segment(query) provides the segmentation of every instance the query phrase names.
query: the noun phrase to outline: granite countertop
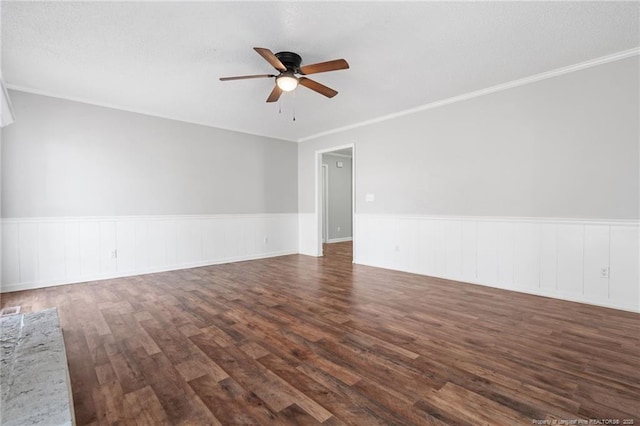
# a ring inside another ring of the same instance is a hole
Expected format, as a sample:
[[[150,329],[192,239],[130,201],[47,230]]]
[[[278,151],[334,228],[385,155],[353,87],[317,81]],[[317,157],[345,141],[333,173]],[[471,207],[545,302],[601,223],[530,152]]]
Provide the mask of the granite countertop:
[[[4,426],[22,425],[74,425],[72,401],[65,348],[56,308],[44,311],[0,317],[0,362],[1,414],[0,423]]]

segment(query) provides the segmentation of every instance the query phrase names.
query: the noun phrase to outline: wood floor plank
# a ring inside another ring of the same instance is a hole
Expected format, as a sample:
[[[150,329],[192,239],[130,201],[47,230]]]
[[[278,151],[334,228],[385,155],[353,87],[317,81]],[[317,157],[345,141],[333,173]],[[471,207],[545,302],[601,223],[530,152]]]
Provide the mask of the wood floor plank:
[[[280,415],[287,424],[309,426],[320,425],[324,423],[319,422],[307,413],[294,403],[279,412],[279,417]]]
[[[211,414],[208,409],[205,411],[199,406],[198,401],[194,401],[190,396],[188,385],[180,376],[178,372],[173,368],[171,363],[166,355],[162,353],[149,356],[142,348],[136,348],[135,354],[146,382],[150,384],[150,386],[163,408],[169,420],[173,424],[177,424],[188,423],[192,421],[198,421],[205,425]],[[162,370],[162,374],[157,373]]]
[[[323,406],[332,407],[332,413],[334,417],[348,424],[378,424],[380,420],[373,416],[366,410],[358,406],[349,403],[343,398],[309,376],[300,371],[285,361],[271,354],[260,358],[259,362],[292,385],[312,400],[316,401]]]
[[[531,422],[531,418],[525,416],[515,411],[496,402],[483,397],[462,387],[451,383],[448,383],[438,391],[432,391],[426,398],[443,404],[449,407],[459,415],[474,424],[525,424]]]
[[[145,387],[148,385],[145,380],[138,362],[131,350],[131,346],[127,345],[126,341],[121,340],[111,344],[107,344],[106,349],[111,365],[125,394]]]
[[[533,424],[536,419],[563,422],[578,419],[630,419],[640,424],[640,314],[632,313],[353,264],[351,260],[351,243],[326,244],[324,257],[287,256],[3,294],[0,307],[21,306],[23,312],[58,307],[67,353],[77,424],[202,425],[264,424],[351,425]]]
[[[261,402],[255,398],[251,398],[249,394],[236,382],[231,377],[219,382],[206,375],[190,381],[189,383],[196,393],[221,423],[229,425],[239,424],[246,425],[254,425],[275,422],[276,417],[276,413],[272,411]]]
[[[122,418],[128,415],[132,417],[138,425],[150,425],[154,424],[161,425],[170,425],[171,423],[155,393],[151,387],[145,387],[136,391],[130,392],[124,396],[125,413],[122,414]]]
[[[98,381],[100,385],[104,385],[113,382],[117,381],[117,378],[111,364],[107,363],[108,364],[104,364],[96,365],[95,370]]]
[[[297,367],[297,369],[324,386],[344,400],[347,403],[358,408],[363,413],[363,418],[368,418],[375,419],[371,424],[407,424],[405,419],[400,415],[385,407],[374,399],[364,394],[354,387],[349,386],[332,376],[321,370],[306,364]]]
[[[90,356],[88,356],[89,351],[82,332],[76,329],[65,329],[63,333],[65,344],[65,348],[70,347],[76,348],[72,351],[67,351],[67,358],[76,420],[79,424],[90,423],[97,420],[97,413],[92,391],[100,385]]]
[[[442,425],[443,423],[439,420],[425,412],[414,408],[414,400],[406,397],[392,388],[384,385],[367,380],[361,380],[353,387],[363,395],[374,401],[397,415],[408,423],[424,425]]]
[[[130,417],[129,413],[124,410],[124,396],[120,384],[116,381],[103,384],[98,387],[93,389],[92,393],[93,399],[96,403],[97,419],[100,424],[114,424],[119,422],[128,423],[133,423],[134,419]]]
[[[275,412],[277,412],[295,402],[289,394],[278,388],[278,383],[276,383],[264,374],[261,370],[255,368],[254,360],[247,355],[235,346],[222,348],[202,338],[202,334],[191,337],[195,344],[208,356],[213,359],[219,360],[221,367],[237,380],[240,385],[249,389],[261,399]]]

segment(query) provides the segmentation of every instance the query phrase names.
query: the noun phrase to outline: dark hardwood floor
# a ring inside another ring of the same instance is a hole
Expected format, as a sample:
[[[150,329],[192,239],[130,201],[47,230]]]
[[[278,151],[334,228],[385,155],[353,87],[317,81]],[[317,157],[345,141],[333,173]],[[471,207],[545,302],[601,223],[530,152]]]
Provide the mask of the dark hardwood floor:
[[[22,305],[23,312],[58,307],[67,351],[77,424],[360,424],[537,424],[531,420],[616,419],[633,419],[640,424],[640,314],[636,314],[352,264],[350,243],[327,245],[324,259],[297,255],[4,294],[1,306]]]

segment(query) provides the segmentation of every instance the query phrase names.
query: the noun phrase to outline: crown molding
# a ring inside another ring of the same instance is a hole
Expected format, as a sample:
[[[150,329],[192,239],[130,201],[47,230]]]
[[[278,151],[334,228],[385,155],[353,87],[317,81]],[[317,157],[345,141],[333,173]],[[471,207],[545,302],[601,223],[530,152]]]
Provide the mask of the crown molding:
[[[341,132],[385,121],[426,110],[443,106],[463,101],[501,91],[533,83],[558,76],[604,64],[628,58],[633,56],[640,55],[640,47],[631,49],[572,65],[545,72],[520,79],[486,88],[419,106],[409,109],[356,123],[340,127],[298,139],[299,144],[300,143],[315,139],[332,134]]]
[[[198,125],[228,131],[261,137],[289,142],[298,142],[293,139],[287,139],[261,134],[244,129],[223,127],[209,123],[168,116],[160,114],[132,108],[125,107],[115,104],[93,101],[78,97],[62,95],[50,91],[37,89],[11,84],[6,84],[7,89],[65,100],[75,102],[132,113],[170,120],[189,124]]]
[[[138,109],[128,108],[115,104],[93,101],[78,97],[66,96],[49,91],[9,84],[4,85],[8,89],[76,102],[123,111],[213,128],[283,141],[300,143],[319,138],[325,136],[412,114],[422,111],[447,105],[544,80],[588,68],[640,55],[640,46],[631,49],[572,65],[486,88],[449,98],[433,102],[409,109],[321,132],[295,140],[264,135],[241,128],[220,127],[211,123],[202,122],[167,116]]]

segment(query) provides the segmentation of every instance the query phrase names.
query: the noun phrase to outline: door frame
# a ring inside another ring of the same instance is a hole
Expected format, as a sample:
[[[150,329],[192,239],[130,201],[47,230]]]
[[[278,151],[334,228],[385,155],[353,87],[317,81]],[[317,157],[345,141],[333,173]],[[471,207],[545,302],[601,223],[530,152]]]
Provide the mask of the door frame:
[[[356,184],[356,152],[355,143],[350,143],[322,149],[315,151],[315,204],[316,226],[316,241],[317,243],[316,252],[319,256],[323,256],[323,246],[322,223],[323,219],[322,184],[322,154],[325,154],[342,149],[351,148],[352,152],[352,182],[351,186],[352,196],[352,233],[353,249],[352,258],[354,263],[356,258],[356,236],[355,220],[356,206],[355,202]]]
[[[323,244],[328,242],[329,238],[329,171],[328,164],[322,164],[323,177],[322,181],[323,189],[322,195],[323,199],[323,207],[322,211],[323,215],[323,219],[322,223],[323,225],[322,240]]]

